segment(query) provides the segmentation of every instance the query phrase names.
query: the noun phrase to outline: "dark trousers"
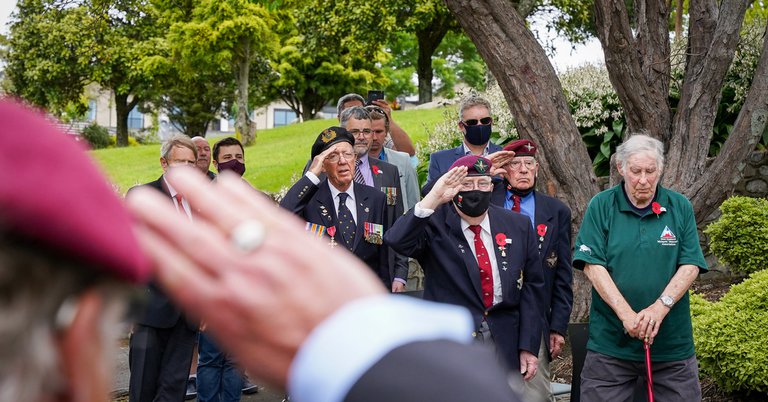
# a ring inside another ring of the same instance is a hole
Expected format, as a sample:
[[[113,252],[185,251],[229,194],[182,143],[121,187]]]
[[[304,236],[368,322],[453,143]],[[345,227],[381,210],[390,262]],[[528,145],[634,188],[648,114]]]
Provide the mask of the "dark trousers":
[[[201,332],[199,336],[198,348],[199,354],[197,370],[197,402],[236,402],[240,400],[243,384],[243,375],[236,367],[229,356],[220,350],[206,333]]]
[[[633,394],[639,381],[642,382],[642,390],[646,388],[645,377],[645,362],[629,361],[615,358],[588,350],[581,376],[581,402],[628,402],[633,400]],[[665,402],[693,402],[701,400],[701,392],[698,374],[698,365],[695,355],[687,359],[679,361],[652,363],[652,372],[654,400]]]
[[[130,375],[129,386],[129,402],[183,402],[186,392],[186,387],[196,336],[196,331],[190,329],[184,319],[180,319],[172,328],[155,328],[137,324],[130,339],[129,360]]]

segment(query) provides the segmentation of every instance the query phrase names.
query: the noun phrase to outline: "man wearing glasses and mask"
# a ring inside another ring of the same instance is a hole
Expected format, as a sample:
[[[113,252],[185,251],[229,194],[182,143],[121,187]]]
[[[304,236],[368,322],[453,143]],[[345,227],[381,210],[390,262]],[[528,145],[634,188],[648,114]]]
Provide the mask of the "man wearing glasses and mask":
[[[464,137],[462,144],[455,148],[439,151],[431,154],[428,171],[427,182],[422,189],[422,195],[426,195],[431,189],[434,184],[449,168],[456,160],[463,156],[470,155],[482,156],[488,158],[497,166],[503,166],[510,160],[513,154],[502,150],[500,146],[490,142],[493,120],[491,114],[490,102],[481,96],[472,95],[462,100],[459,107],[459,116],[458,127]],[[501,180],[498,177],[495,181]]]
[[[533,228],[526,217],[490,204],[493,187],[491,176],[501,170],[493,170],[493,163],[487,158],[470,155],[459,158],[444,175],[439,178],[429,193],[385,234],[385,241],[397,252],[419,260],[425,272],[424,299],[463,306],[471,312],[475,330],[472,334],[477,342],[486,344],[495,349],[498,357],[509,371],[508,378],[511,386],[518,394],[522,392],[524,380],[530,380],[536,373],[542,329],[540,301],[543,296],[543,275]]]

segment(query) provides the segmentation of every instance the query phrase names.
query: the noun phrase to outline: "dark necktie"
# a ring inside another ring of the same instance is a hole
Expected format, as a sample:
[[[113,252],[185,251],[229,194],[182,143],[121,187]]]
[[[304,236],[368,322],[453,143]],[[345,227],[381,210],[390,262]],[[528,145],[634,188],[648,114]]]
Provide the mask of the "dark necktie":
[[[337,230],[341,232],[342,239],[347,249],[352,250],[356,231],[356,226],[351,213],[345,202],[350,194],[344,193],[339,193],[338,220],[338,225]]]
[[[493,286],[492,269],[489,256],[480,235],[482,228],[478,225],[470,225],[469,228],[474,234],[474,239],[475,251],[480,273],[481,288],[483,296],[483,302],[486,308],[490,308],[493,304]]]
[[[364,185],[367,185],[361,169],[362,160],[358,158],[355,162],[354,182]]]
[[[512,195],[513,203],[512,210],[515,212],[520,212],[520,207],[521,199],[519,195],[514,194]]]

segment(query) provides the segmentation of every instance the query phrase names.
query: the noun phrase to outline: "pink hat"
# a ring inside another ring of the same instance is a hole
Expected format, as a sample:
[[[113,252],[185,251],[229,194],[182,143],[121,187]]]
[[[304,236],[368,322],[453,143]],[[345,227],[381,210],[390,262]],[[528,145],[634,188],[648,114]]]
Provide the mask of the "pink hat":
[[[140,248],[132,230],[132,221],[120,198],[83,149],[72,137],[59,131],[46,121],[42,114],[34,112],[15,102],[4,100],[0,102],[0,187],[0,229],[18,233],[47,247],[66,253],[90,263],[108,273],[132,282],[146,281],[150,273],[148,260]]]

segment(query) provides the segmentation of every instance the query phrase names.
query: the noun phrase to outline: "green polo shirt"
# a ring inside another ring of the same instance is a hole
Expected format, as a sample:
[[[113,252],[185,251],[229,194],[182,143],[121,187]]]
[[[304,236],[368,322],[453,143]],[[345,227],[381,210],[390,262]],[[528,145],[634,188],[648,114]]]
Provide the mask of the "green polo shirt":
[[[642,214],[632,207],[626,198],[622,183],[596,195],[590,202],[576,241],[573,257],[573,267],[582,271],[586,263],[604,266],[619,290],[634,311],[639,312],[656,301],[681,265],[688,264],[698,266],[701,271],[706,271],[707,267],[700,245],[692,205],[683,195],[658,186],[654,201],[666,210],[657,215],[651,209]],[[645,357],[642,341],[624,334],[623,325],[611,308],[593,288],[590,315],[590,331],[587,349],[624,360],[643,361]],[[651,348],[652,361],[676,361],[690,358],[694,352],[688,292],[675,304],[664,320]]]

